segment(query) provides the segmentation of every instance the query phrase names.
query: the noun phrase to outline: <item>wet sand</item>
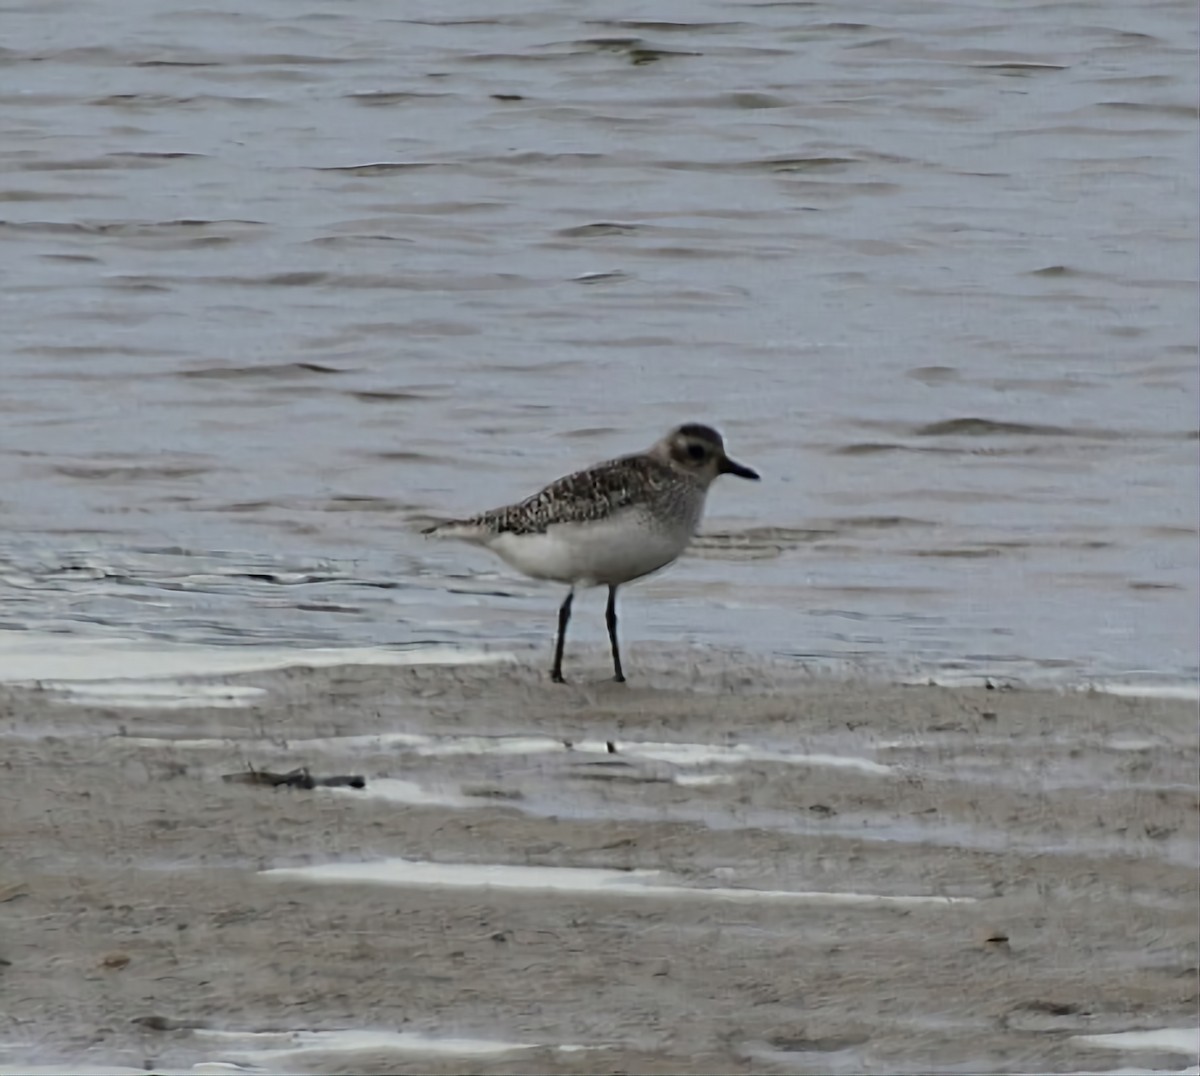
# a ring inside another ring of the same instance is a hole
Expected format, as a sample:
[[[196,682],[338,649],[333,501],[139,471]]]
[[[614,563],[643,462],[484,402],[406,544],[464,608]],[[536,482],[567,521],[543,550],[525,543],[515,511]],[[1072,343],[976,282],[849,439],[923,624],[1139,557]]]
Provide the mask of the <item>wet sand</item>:
[[[1194,1066],[1197,1058],[1159,1047],[1115,1052],[1078,1036],[1195,1026],[1198,998],[1197,716],[1195,703],[1076,693],[896,686],[818,677],[689,651],[684,662],[641,654],[631,685],[602,683],[603,653],[576,656],[576,684],[552,688],[531,664],[460,667],[287,669],[226,678],[243,706],[166,708],[74,704],[52,691],[4,687],[0,976],[7,1027],[0,1039],[0,1068],[42,1063],[176,1068],[221,1061],[293,1072],[791,1072],[1070,1071]],[[324,881],[266,870],[398,859],[426,864],[545,868],[541,873],[431,874],[432,867],[394,868],[395,884]],[[222,778],[251,768],[365,776],[366,789],[276,788]],[[225,1034],[356,1030],[394,1034],[375,1041]]]

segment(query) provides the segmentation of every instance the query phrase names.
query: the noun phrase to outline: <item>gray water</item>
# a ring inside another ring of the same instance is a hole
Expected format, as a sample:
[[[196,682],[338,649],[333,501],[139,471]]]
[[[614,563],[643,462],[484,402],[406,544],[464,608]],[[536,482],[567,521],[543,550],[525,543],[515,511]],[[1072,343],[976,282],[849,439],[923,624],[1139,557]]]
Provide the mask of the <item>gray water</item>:
[[[420,522],[513,501],[574,467],[642,447],[681,420],[713,421],[763,483],[719,482],[695,555],[625,594],[623,627],[633,654],[639,642],[688,642],[803,658],[1032,676],[1197,675],[1197,24],[1192,2],[661,2],[221,2],[29,0],[0,7],[0,242],[3,389],[0,395],[0,627],[225,643],[371,644],[546,642],[559,592],[522,579],[481,551],[422,540]],[[598,597],[574,621],[581,644],[603,637]]]

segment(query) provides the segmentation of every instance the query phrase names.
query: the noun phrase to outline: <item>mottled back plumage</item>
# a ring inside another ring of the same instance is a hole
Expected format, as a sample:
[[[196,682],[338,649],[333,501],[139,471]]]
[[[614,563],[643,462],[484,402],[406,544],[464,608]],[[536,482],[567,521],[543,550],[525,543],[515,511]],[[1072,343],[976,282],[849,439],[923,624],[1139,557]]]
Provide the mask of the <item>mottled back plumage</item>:
[[[495,534],[508,533],[516,535],[541,534],[554,524],[596,522],[610,517],[624,509],[640,505],[668,504],[683,497],[703,493],[698,484],[649,456],[637,455],[614,459],[557,480],[536,494],[518,503],[482,513],[462,522],[467,526],[477,526]]]

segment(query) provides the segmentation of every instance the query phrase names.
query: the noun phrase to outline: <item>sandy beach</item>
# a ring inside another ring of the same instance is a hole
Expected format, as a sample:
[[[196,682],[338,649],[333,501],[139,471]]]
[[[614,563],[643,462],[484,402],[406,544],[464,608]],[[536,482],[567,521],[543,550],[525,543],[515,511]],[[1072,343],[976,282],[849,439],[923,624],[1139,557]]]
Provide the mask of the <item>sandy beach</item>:
[[[288,668],[210,680],[201,706],[83,704],[53,690],[9,686],[0,694],[4,760],[0,1067],[110,1065],[136,1070],[350,1072],[1069,1072],[1194,1066],[1177,1029],[1120,1050],[1087,1036],[1194,1027],[1197,1011],[1197,731],[1195,703],[1078,692],[892,685],[835,679],[703,653],[643,655],[631,685],[603,683],[599,649],[576,663],[577,683],[552,688],[531,661],[473,666]],[[238,776],[252,770],[364,777],[365,788],[273,787]]]

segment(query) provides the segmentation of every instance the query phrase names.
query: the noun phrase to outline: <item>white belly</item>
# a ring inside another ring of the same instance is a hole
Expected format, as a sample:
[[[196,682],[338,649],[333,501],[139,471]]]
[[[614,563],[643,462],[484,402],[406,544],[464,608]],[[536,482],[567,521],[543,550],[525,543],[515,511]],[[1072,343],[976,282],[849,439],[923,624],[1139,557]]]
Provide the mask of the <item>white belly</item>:
[[[620,584],[648,574],[665,566],[678,557],[690,539],[693,527],[689,525],[664,530],[641,526],[633,516],[625,515],[601,521],[578,524],[556,524],[539,534],[499,534],[485,544],[510,565],[528,576],[584,586]]]

